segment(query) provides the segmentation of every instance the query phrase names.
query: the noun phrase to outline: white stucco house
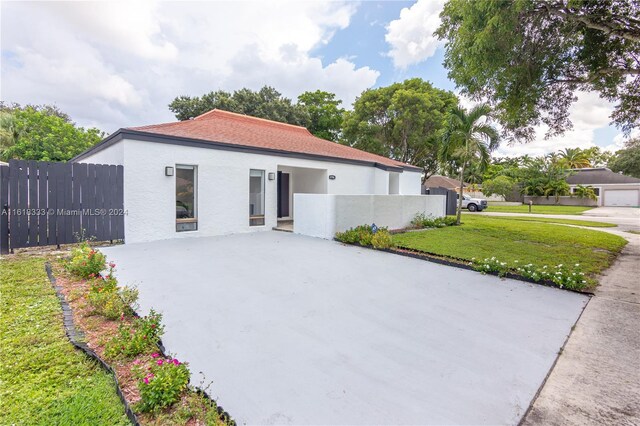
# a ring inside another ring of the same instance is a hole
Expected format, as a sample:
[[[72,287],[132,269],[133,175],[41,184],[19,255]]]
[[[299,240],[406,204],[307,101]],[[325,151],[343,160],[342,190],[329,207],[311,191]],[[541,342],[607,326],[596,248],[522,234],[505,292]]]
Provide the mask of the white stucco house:
[[[379,225],[394,228],[405,227],[417,212],[444,216],[444,196],[421,196],[421,168],[315,137],[306,128],[219,110],[212,110],[191,120],[120,129],[93,147],[72,160],[76,162],[124,165],[125,242],[130,243],[191,236],[207,236],[274,229],[280,224],[292,225],[294,232],[331,239],[336,232],[359,224],[375,222]]]
[[[567,178],[567,182],[570,186],[570,190],[573,194],[578,185],[593,187],[594,191],[598,198],[597,202],[597,206],[640,207],[640,179],[614,172],[607,168],[602,167],[600,168],[594,168],[572,169],[572,175]]]

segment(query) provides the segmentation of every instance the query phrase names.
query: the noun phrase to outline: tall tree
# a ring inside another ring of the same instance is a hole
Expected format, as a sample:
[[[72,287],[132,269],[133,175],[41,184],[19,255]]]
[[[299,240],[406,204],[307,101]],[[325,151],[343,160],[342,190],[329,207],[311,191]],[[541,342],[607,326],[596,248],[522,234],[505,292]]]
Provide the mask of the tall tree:
[[[603,98],[617,103],[611,120],[626,132],[640,126],[640,0],[510,0],[500,1],[478,0],[448,0],[441,15],[442,23],[435,33],[442,39],[447,39],[444,64],[449,70],[449,76],[461,89],[462,93],[477,99],[487,99],[496,109],[505,132],[518,139],[530,140],[534,134],[533,127],[543,122],[549,126],[548,136],[559,134],[570,128],[569,107],[576,99],[576,91],[597,91]]]
[[[265,86],[258,91],[244,88],[231,93],[223,91],[211,92],[200,97],[181,96],[177,97],[169,104],[169,108],[175,115],[178,120],[188,120],[216,108],[247,115],[297,125],[308,126],[310,122],[309,112],[303,106],[295,104],[272,87]]]
[[[341,132],[343,116],[345,110],[339,106],[343,101],[336,99],[335,94],[324,91],[317,90],[314,92],[305,92],[298,97],[298,105],[302,106],[308,111],[310,118],[309,131],[318,137],[333,141],[338,141]]]
[[[481,168],[485,169],[490,161],[490,153],[499,147],[499,135],[497,130],[487,122],[491,112],[491,108],[485,104],[474,106],[468,113],[463,107],[456,107],[450,115],[444,135],[441,150],[441,158],[446,161],[449,157],[458,158],[461,164],[459,175],[460,184],[457,217],[457,223],[460,224],[462,204],[465,169],[471,161],[476,160]]]
[[[560,160],[567,168],[574,169],[586,168],[591,167],[591,163],[588,157],[588,153],[583,150],[579,148],[566,148],[559,151]]]
[[[341,142],[359,149],[385,156],[421,167],[424,172],[423,178],[426,179],[438,170],[438,149],[449,112],[457,105],[458,99],[453,93],[434,88],[429,82],[416,78],[377,89],[370,89],[363,92],[353,105],[353,111],[346,111],[343,126],[344,137]]]
[[[627,175],[640,178],[640,138],[635,138],[625,142],[625,148],[616,152],[608,165],[611,170],[615,172],[621,172]]]
[[[2,116],[0,121],[1,131],[0,159],[7,161],[11,159],[17,159],[47,161],[67,161],[97,143],[104,137],[104,133],[95,128],[84,129],[75,125],[68,116],[53,106],[28,106],[22,107],[17,104],[9,105],[0,104],[0,112]]]

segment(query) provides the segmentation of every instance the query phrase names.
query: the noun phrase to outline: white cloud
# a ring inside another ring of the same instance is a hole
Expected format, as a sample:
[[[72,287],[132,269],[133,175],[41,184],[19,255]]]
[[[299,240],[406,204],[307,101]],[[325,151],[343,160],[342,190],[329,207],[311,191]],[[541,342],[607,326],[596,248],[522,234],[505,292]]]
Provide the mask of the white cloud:
[[[402,9],[399,19],[389,22],[385,39],[392,47],[388,54],[393,60],[395,67],[403,69],[410,65],[421,62],[434,55],[435,51],[442,43],[433,33],[439,26],[441,22],[439,15],[444,5],[444,0],[419,0],[409,8]]]
[[[24,103],[55,103],[82,125],[97,125],[109,133],[120,127],[174,120],[166,105],[177,95],[199,95],[212,90],[235,90],[246,86],[256,89],[267,83],[291,98],[306,90],[322,89],[335,92],[348,106],[361,91],[374,85],[379,75],[378,71],[365,67],[358,68],[346,58],[327,64],[310,54],[313,49],[329,42],[335,31],[347,27],[356,9],[356,4],[341,2],[129,2],[2,2],[2,50],[3,56],[1,76],[2,100]]]
[[[574,148],[578,147],[583,149],[596,146],[595,130],[606,127],[610,121],[610,115],[613,109],[613,104],[599,97],[597,92],[580,92],[576,94],[578,99],[569,109],[571,120],[573,124],[573,129],[568,131],[563,135],[545,139],[544,136],[549,127],[543,125],[536,127],[536,137],[532,142],[524,144],[504,145],[500,147],[496,154],[498,156],[517,156],[526,154],[534,156],[541,155],[567,148]],[[615,147],[608,147],[605,149],[612,149]]]

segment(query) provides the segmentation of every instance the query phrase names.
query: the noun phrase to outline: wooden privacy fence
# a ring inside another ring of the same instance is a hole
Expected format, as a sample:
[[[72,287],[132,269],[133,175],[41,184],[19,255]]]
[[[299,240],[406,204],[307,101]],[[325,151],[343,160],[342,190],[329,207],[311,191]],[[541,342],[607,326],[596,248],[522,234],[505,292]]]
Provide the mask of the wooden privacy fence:
[[[8,166],[0,166],[0,204],[2,208],[0,219],[0,252],[6,253],[15,248],[66,244],[89,238],[99,241],[124,239],[124,218],[125,212],[123,202],[123,166],[108,165],[10,160]]]

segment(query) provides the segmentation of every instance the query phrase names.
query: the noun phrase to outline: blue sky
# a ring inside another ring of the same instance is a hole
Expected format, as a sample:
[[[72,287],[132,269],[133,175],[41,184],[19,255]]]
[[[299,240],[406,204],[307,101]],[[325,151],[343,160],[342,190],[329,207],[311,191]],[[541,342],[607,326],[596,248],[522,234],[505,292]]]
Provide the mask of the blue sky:
[[[409,78],[420,77],[442,89],[456,90],[443,67],[443,42],[433,37],[444,0],[421,0],[393,2],[290,2],[276,1],[238,2],[1,2],[1,100],[25,103],[56,104],[82,126],[95,126],[109,133],[123,127],[171,121],[175,119],[166,105],[178,95],[198,95],[221,89],[232,91],[244,87],[256,89],[269,84],[293,100],[303,91],[320,89],[336,93],[347,108],[364,89],[383,86]],[[622,143],[620,132],[607,125],[612,106],[593,93],[581,93],[570,112],[575,129],[560,137],[544,140],[545,128],[540,128],[535,141],[529,144],[502,147],[499,155],[542,154],[566,147],[587,147],[596,145],[613,149]]]

